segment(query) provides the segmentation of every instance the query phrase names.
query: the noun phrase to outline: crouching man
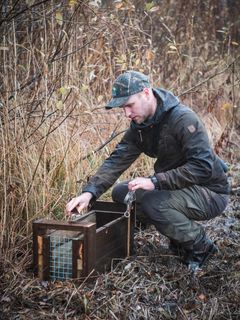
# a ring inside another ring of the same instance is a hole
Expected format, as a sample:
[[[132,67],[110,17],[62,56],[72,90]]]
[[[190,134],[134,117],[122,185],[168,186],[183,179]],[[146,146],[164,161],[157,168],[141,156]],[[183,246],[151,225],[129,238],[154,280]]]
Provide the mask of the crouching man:
[[[217,252],[217,246],[207,237],[203,228],[197,221],[212,219],[222,213],[228,203],[229,195],[229,187],[226,172],[226,165],[214,152],[210,145],[206,130],[197,115],[189,108],[181,104],[178,98],[170,92],[160,88],[152,88],[147,76],[137,71],[129,71],[120,75],[113,84],[111,101],[106,105],[106,109],[121,108],[125,116],[131,120],[130,126],[124,136],[111,155],[104,162],[84,188],[82,194],[72,199],[66,206],[66,210],[69,214],[75,207],[80,211],[88,206],[90,202],[100,197],[139,156],[142,152],[148,156],[156,159],[153,170],[147,177],[138,177],[128,182],[119,183],[114,187],[112,195],[114,201],[123,203],[128,191],[136,191],[137,212],[143,214],[156,228],[163,235],[169,238],[170,242],[169,248],[174,251],[181,250],[184,254],[184,262],[190,270],[195,271],[212,255]]]

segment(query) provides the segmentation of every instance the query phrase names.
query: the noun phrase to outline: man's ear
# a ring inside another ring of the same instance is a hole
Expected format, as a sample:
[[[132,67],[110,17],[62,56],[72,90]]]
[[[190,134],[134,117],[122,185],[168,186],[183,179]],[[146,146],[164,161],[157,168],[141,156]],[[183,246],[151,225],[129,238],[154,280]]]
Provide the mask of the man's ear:
[[[147,95],[145,96],[150,96],[150,91],[151,89],[147,87],[146,86],[143,90],[143,92]]]

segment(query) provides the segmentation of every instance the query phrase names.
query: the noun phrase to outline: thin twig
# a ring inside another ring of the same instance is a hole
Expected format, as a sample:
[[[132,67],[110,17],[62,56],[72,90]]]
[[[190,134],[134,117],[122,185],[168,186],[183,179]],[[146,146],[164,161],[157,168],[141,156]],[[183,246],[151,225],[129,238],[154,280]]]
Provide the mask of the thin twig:
[[[80,161],[83,160],[84,160],[93,155],[94,154],[95,154],[102,149],[109,143],[113,140],[118,136],[123,133],[127,131],[127,129],[123,130],[114,134],[115,135],[111,135],[111,137],[104,143],[96,149],[93,151],[89,153],[85,156],[81,158],[80,157]]]
[[[231,68],[234,63],[240,58],[240,55],[235,59],[226,67],[218,72],[210,76],[206,79],[205,79],[192,87],[184,91],[178,95],[179,97],[184,95],[188,93],[191,93],[193,90],[207,82],[217,76],[225,72],[230,68]]]

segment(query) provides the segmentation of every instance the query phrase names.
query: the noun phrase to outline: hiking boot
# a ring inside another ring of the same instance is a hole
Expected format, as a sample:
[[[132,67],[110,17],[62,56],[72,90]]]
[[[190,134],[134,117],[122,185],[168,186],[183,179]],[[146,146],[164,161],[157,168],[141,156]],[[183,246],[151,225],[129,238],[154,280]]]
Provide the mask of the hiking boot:
[[[181,244],[178,243],[172,240],[170,240],[168,248],[171,253],[176,256],[183,256],[185,252],[184,249],[181,245]]]
[[[184,262],[193,273],[195,272],[215,254],[219,251],[216,245],[210,240],[205,236],[204,236],[201,241],[194,245],[192,250],[186,249],[186,255],[184,261]]]

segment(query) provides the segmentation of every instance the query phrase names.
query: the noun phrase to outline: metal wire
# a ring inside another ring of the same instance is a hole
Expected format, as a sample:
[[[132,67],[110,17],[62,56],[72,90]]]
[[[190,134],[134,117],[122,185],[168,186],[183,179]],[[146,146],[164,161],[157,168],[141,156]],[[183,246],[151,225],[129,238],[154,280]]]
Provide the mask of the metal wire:
[[[72,238],[70,238],[62,236],[50,236],[50,246],[49,267],[50,279],[53,280],[61,280],[65,279],[72,278]]]

